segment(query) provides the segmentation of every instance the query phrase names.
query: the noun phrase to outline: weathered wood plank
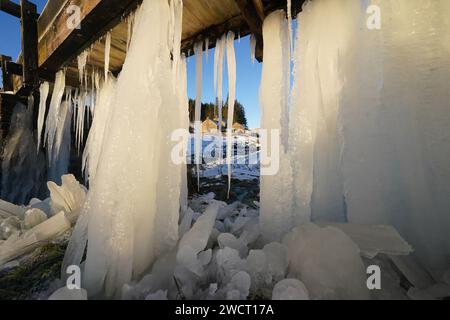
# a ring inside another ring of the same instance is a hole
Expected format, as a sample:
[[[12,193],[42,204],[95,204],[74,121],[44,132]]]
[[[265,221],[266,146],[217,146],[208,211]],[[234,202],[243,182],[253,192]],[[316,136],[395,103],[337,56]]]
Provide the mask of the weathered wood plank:
[[[8,91],[13,91],[14,89],[12,76],[7,67],[8,62],[11,62],[12,58],[8,56],[5,56],[1,55],[0,58],[0,65],[2,73],[3,79],[3,91],[7,92]]]
[[[20,5],[17,4],[9,0],[0,0],[0,11],[2,11],[9,14],[14,16],[18,18],[21,18],[21,10]]]

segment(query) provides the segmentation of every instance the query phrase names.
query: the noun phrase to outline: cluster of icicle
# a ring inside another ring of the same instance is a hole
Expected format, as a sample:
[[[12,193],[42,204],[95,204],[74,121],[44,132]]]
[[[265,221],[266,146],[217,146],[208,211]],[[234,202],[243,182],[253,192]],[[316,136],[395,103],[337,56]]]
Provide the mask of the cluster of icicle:
[[[261,183],[261,223],[266,238],[277,239],[300,222],[315,220],[347,221],[357,223],[393,224],[414,247],[417,255],[435,275],[449,264],[445,259],[450,255],[450,240],[448,236],[450,199],[450,123],[448,103],[450,96],[448,85],[450,81],[450,26],[447,17],[450,13],[450,3],[445,0],[339,1],[321,0],[306,3],[298,17],[298,27],[294,60],[294,80],[289,109],[289,29],[283,12],[275,12],[264,21],[264,60],[261,99],[263,117],[262,128],[281,130],[280,170],[276,176],[263,176]],[[372,20],[381,18],[381,28]]]
[[[95,174],[96,163],[98,159],[98,152],[93,145],[101,139],[104,123],[101,119],[91,120],[97,106],[101,109],[109,104],[109,97],[107,92],[111,93],[111,87],[115,82],[114,77],[108,79],[109,69],[109,59],[111,44],[111,34],[109,31],[105,38],[105,74],[103,78],[98,69],[92,67],[88,70],[88,59],[92,48],[85,49],[77,58],[80,85],[78,89],[66,85],[66,69],[59,71],[56,75],[48,111],[47,118],[45,117],[50,86],[49,82],[43,82],[40,88],[40,99],[37,126],[37,147],[38,153],[43,144],[47,149],[48,167],[48,180],[59,183],[62,175],[66,174],[69,168],[72,136],[70,128],[74,128],[74,141],[78,154],[82,153],[84,147],[83,160],[83,170],[87,180]],[[87,132],[91,122],[94,129],[85,146]],[[45,131],[43,131],[45,123]]]
[[[217,40],[214,58],[214,90],[216,97],[217,108],[219,125],[218,126],[219,135],[217,148],[220,161],[223,157],[223,142],[221,132],[222,132],[223,114],[222,112],[224,104],[223,97],[223,70],[225,57],[227,58],[228,84],[228,99],[227,122],[227,148],[226,152],[227,156],[228,178],[228,196],[230,191],[232,174],[231,170],[232,146],[232,129],[234,117],[234,109],[236,97],[236,59],[234,46],[235,36],[234,32],[230,31]],[[198,42],[194,47],[196,66],[196,89],[195,114],[195,122],[194,126],[195,136],[195,162],[197,166],[197,174],[198,186],[200,187],[200,179],[201,149],[201,121],[202,77],[203,49],[203,43]],[[208,52],[209,44],[208,38],[205,43],[206,52]]]
[[[156,257],[172,248],[177,242],[180,205],[186,206],[187,196],[186,168],[171,161],[171,151],[170,136],[175,129],[188,128],[186,60],[180,53],[181,42],[182,0],[173,0],[169,3],[165,1],[144,1],[138,10],[132,24],[133,32],[124,66],[117,80],[112,80],[111,74],[99,93],[93,124],[88,140],[88,166],[91,173],[90,188],[85,206],[74,230],[62,267],[73,264],[79,265],[87,248],[83,285],[91,296],[117,297],[123,285],[140,276],[150,267]],[[148,30],[152,30],[152,42],[148,37]],[[90,167],[96,163],[95,169]]]

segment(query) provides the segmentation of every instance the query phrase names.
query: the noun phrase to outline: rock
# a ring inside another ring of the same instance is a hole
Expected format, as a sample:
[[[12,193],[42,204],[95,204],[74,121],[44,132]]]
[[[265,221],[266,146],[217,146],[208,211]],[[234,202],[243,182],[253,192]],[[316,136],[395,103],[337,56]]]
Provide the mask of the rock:
[[[308,291],[303,283],[297,279],[284,279],[276,284],[273,290],[272,296],[272,300],[309,300],[309,295]]]
[[[59,289],[50,296],[48,300],[65,300],[63,301],[72,300],[87,300],[87,294],[86,290],[82,289],[75,289],[71,290],[66,287],[64,287]]]
[[[42,210],[38,209],[30,209],[26,211],[25,216],[23,223],[23,229],[28,230],[33,228],[34,227],[47,220],[47,216]]]

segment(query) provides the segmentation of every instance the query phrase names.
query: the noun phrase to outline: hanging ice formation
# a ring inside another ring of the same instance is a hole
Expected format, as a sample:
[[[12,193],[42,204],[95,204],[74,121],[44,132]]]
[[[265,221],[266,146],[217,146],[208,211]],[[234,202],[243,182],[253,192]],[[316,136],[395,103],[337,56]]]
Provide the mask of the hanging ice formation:
[[[263,34],[265,46],[260,95],[260,101],[262,109],[262,137],[266,139],[266,143],[262,142],[261,151],[262,155],[271,155],[274,159],[270,165],[264,162],[264,156],[262,156],[262,166],[266,165],[273,168],[261,176],[261,197],[260,220],[262,235],[268,241],[279,240],[298,222],[292,211],[292,173],[286,141],[288,126],[287,120],[289,88],[290,61],[288,32],[288,27],[284,10],[272,12],[265,20],[263,26]]]
[[[111,101],[109,117],[103,135],[103,144],[89,146],[101,148],[98,163],[83,212],[76,227],[78,238],[71,238],[71,253],[64,262],[79,264],[87,241],[87,255],[83,280],[83,286],[91,296],[113,297],[119,295],[123,285],[132,279],[141,276],[159,254],[169,251],[178,241],[178,221],[180,205],[180,187],[183,169],[169,161],[171,152],[170,136],[173,130],[186,127],[187,122],[173,115],[179,112],[182,89],[174,96],[172,65],[170,57],[171,40],[169,36],[170,7],[166,1],[144,1],[136,18],[129,50],[121,73],[118,78],[114,97]],[[153,30],[153,42],[148,42],[148,30]],[[97,109],[93,117],[105,117]],[[182,98],[184,104],[188,98]]]
[[[251,62],[254,63],[255,61],[256,45],[256,38],[253,33],[252,35],[251,33],[250,38],[250,42],[251,58]]]
[[[447,18],[450,13],[450,3],[446,1],[423,1],[413,0],[381,1],[309,1],[298,16],[297,43],[295,53],[295,71],[289,141],[289,153],[292,158],[293,174],[293,211],[302,219],[345,221],[363,224],[393,224],[414,248],[422,263],[437,277],[448,264],[447,258],[450,254],[450,240],[448,236],[450,199],[450,143],[450,119],[448,115],[450,68],[448,57],[450,53],[450,26]],[[380,29],[366,12],[369,5],[377,5],[383,14]],[[275,53],[270,54],[274,41],[265,42],[263,74]],[[273,112],[275,104],[266,97],[262,102],[264,114]],[[264,204],[267,200],[266,184],[267,177],[262,178],[262,220],[264,215]],[[271,194],[283,195],[285,191],[271,187]],[[262,96],[270,89],[262,85]],[[269,20],[269,16],[264,23],[266,33]],[[271,74],[276,75],[277,66]]]
[[[85,49],[77,58],[78,67],[79,75],[79,79],[82,84],[84,83],[85,77],[85,73],[87,62],[88,57],[90,52],[90,49]]]
[[[205,41],[205,55],[206,63],[208,63],[209,53],[209,38],[206,38]]]
[[[105,48],[104,67],[104,76],[106,80],[108,77],[110,62],[111,41],[111,32],[109,31],[106,36],[105,43]]]
[[[45,181],[45,156],[40,152],[36,153],[36,145],[33,133],[33,115],[34,101],[31,96],[27,107],[20,103],[15,106],[12,116],[8,135],[5,142],[2,153],[2,165],[1,198],[10,202],[22,205],[27,204],[31,198],[40,196],[44,186],[42,181]]]
[[[109,122],[112,102],[115,96],[116,80],[112,75],[107,80],[103,82],[97,94],[96,106],[94,112],[93,120],[86,143],[83,155],[83,159],[82,168],[86,178],[86,180],[93,181],[95,177],[98,165],[102,145],[105,138],[104,136]]]
[[[195,44],[194,49],[196,65],[196,89],[195,112],[194,132],[195,136],[195,159],[197,178],[197,182],[198,190],[200,190],[200,166],[202,159],[202,143],[201,120],[201,110],[202,88],[202,73],[203,47],[203,43],[199,42]]]
[[[227,152],[228,182],[228,197],[230,196],[231,184],[231,178],[232,174],[231,170],[232,152],[234,143],[233,142],[232,132],[234,113],[234,109],[236,97],[236,61],[234,45],[235,35],[234,33],[230,31],[227,36],[226,42],[227,52],[228,83],[228,103],[227,126]]]
[[[65,91],[65,70],[61,70],[56,75],[52,96],[46,122],[45,136],[44,140],[46,144],[48,157],[48,179],[57,183],[60,183],[61,176],[67,172],[70,158],[70,137],[71,109],[69,101],[61,102]],[[66,97],[71,96],[68,93]]]
[[[76,120],[75,133],[76,133],[75,138],[75,144],[79,153],[82,149],[82,144],[84,140],[84,130],[86,111],[86,103],[88,92],[84,89],[82,89],[77,98],[77,106],[76,110],[77,110]]]
[[[37,126],[37,151],[38,153],[41,147],[42,132],[45,118],[45,114],[47,102],[47,100],[49,92],[49,83],[47,82],[43,82],[40,87],[39,92],[40,90],[40,99],[38,115]]]
[[[222,163],[223,155],[223,139],[222,135],[223,119],[223,67],[225,54],[226,40],[226,35],[224,34],[221,38],[217,40],[215,51],[214,64],[214,86],[216,97],[218,113],[218,122],[219,120],[218,129],[219,133],[218,148],[219,151],[218,158],[221,164]],[[219,172],[222,173],[222,170]]]

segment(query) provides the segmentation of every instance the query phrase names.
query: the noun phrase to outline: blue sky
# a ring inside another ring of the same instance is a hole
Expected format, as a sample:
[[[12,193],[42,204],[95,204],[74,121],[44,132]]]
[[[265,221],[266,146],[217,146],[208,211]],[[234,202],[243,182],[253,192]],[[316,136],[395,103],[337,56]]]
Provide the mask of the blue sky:
[[[244,105],[247,116],[249,128],[258,128],[260,123],[259,92],[262,65],[256,61],[254,64],[251,63],[249,37],[245,37],[239,41],[235,41],[237,71],[236,98]],[[20,36],[20,23],[18,19],[0,11],[0,53],[6,55],[10,56],[16,59],[21,49]],[[203,91],[202,102],[215,102],[214,87],[214,49],[209,51],[208,63],[206,60],[206,55],[204,55],[203,70]],[[193,56],[188,59],[188,94],[190,98],[195,98],[195,81],[196,77],[195,72],[195,60]],[[228,90],[226,62],[224,68],[224,98]],[[38,12],[41,12],[45,5],[46,0],[32,0],[38,7]]]

